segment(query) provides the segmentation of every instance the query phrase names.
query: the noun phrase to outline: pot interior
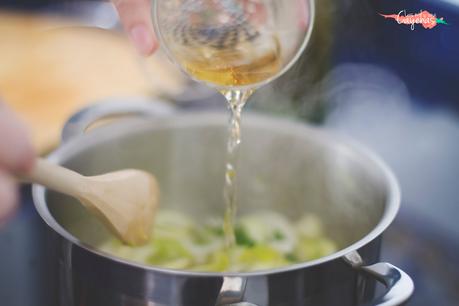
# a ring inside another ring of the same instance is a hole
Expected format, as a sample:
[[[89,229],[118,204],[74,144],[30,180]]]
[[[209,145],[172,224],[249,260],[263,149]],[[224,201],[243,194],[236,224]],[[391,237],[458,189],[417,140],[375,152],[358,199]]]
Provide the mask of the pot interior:
[[[294,220],[306,213],[313,213],[321,218],[328,236],[336,241],[341,249],[365,237],[384,217],[390,191],[387,176],[379,164],[362,151],[318,129],[308,127],[304,124],[264,118],[247,114],[243,118],[242,148],[240,156],[238,190],[239,214],[269,209],[282,213]],[[66,144],[53,155],[60,163],[85,175],[94,175],[125,168],[138,168],[152,172],[158,179],[161,190],[161,207],[176,208],[200,220],[210,216],[222,216],[224,209],[222,197],[227,130],[227,114],[189,114],[160,119],[152,119],[148,122],[120,122],[103,127]],[[71,198],[52,192],[46,192],[46,201],[52,217],[65,229],[82,242],[96,246],[110,236],[104,227]]]

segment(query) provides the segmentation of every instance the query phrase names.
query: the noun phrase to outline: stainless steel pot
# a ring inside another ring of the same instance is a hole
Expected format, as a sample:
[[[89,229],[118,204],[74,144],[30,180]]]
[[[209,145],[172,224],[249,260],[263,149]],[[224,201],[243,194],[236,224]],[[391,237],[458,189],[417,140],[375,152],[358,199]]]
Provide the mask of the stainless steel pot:
[[[162,269],[129,262],[99,251],[94,246],[108,237],[107,231],[72,199],[37,186],[32,187],[37,210],[49,227],[50,272],[56,275],[59,306],[139,306],[178,305],[204,306],[211,305],[306,306],[337,305],[341,306],[370,304],[379,306],[398,305],[407,300],[413,291],[413,282],[404,272],[388,263],[379,263],[381,235],[393,220],[398,210],[400,201],[398,185],[390,170],[373,154],[348,141],[322,130],[299,123],[247,114],[243,118],[243,142],[241,155],[239,188],[240,214],[266,208],[281,212],[293,219],[306,212],[311,212],[321,216],[328,234],[340,244],[341,250],[329,256],[279,269],[249,273],[200,273]],[[224,167],[227,113],[176,113],[161,103],[119,103],[91,106],[74,116],[64,128],[64,144],[50,155],[49,159],[87,175],[91,175],[127,167],[141,168],[152,172],[158,177],[162,192],[162,206],[179,208],[200,220],[208,215],[223,214],[221,195]],[[106,125],[82,135],[88,126],[102,117],[110,117],[122,114],[143,114],[147,120],[122,120]],[[375,297],[375,279],[387,287],[383,296]]]

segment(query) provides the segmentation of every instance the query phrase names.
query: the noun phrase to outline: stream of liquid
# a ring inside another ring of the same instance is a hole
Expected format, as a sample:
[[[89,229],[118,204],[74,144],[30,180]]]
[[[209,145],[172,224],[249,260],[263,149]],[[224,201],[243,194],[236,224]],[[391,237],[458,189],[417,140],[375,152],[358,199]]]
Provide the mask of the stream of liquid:
[[[227,155],[223,195],[226,207],[223,227],[226,245],[229,249],[235,245],[234,221],[237,211],[237,164],[241,139],[241,112],[248,99],[253,93],[253,89],[240,90],[235,88],[246,87],[268,80],[277,74],[281,68],[281,48],[279,39],[276,34],[268,32],[260,32],[244,23],[236,26],[215,28],[211,31],[187,25],[176,27],[170,31],[171,38],[169,46],[175,55],[184,70],[196,80],[207,82],[218,88],[233,88],[220,90],[228,102],[228,107],[231,113],[227,146]]]
[[[194,54],[193,60],[183,59],[182,64],[186,71],[195,78],[204,81],[220,86],[236,87],[243,86],[249,86],[268,79],[273,76],[279,71],[281,66],[280,47],[277,36],[268,36],[258,41],[264,48],[257,47],[251,42],[240,43],[237,49],[222,50],[206,47],[197,48],[193,50]],[[236,244],[234,226],[237,209],[237,164],[241,139],[241,113],[245,104],[255,89],[238,90],[234,89],[219,90],[226,98],[230,112],[229,131],[227,146],[227,155],[223,195],[226,208],[223,227],[227,249]],[[211,57],[205,56],[212,53]]]
[[[243,91],[239,90],[224,90],[220,92],[224,95],[228,102],[228,107],[231,111],[228,134],[226,167],[225,172],[225,182],[223,192],[226,210],[225,210],[223,230],[224,231],[226,247],[230,248],[236,244],[234,226],[234,221],[237,211],[237,201],[236,197],[237,193],[237,166],[241,140],[241,116],[242,110],[248,99],[252,94],[254,90],[247,90]]]

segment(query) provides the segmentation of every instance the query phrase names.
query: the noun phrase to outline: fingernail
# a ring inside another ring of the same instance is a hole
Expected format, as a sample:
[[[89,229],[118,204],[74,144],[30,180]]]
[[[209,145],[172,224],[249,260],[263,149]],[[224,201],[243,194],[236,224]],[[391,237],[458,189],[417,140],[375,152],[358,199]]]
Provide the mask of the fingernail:
[[[148,55],[153,51],[154,47],[153,39],[151,35],[147,29],[146,26],[141,24],[142,25],[137,25],[133,27],[130,31],[130,36],[134,44],[139,52],[143,55]]]

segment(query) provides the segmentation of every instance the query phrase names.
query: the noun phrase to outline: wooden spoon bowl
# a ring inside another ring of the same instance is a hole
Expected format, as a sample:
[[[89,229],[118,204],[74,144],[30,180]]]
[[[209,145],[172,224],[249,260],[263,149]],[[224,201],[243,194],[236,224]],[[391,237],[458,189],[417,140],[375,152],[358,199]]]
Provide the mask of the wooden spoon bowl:
[[[40,184],[59,192],[75,197],[92,213],[115,235],[126,244],[134,246],[147,243],[151,235],[156,211],[158,206],[159,190],[157,182],[154,176],[147,172],[134,169],[127,169],[96,176],[85,177],[75,172],[42,159],[38,159],[32,172],[22,177],[31,182]]]

